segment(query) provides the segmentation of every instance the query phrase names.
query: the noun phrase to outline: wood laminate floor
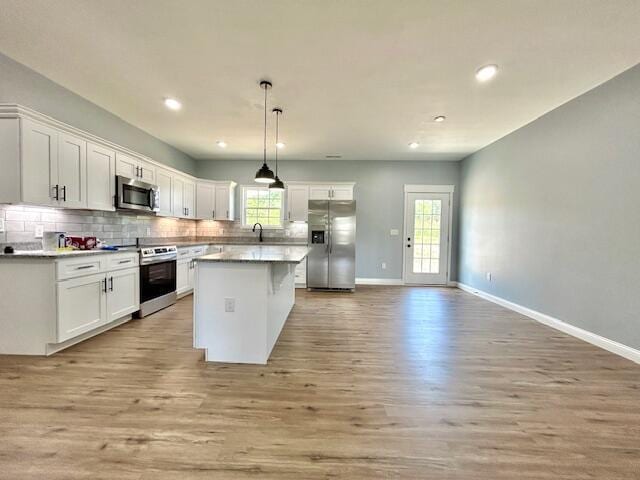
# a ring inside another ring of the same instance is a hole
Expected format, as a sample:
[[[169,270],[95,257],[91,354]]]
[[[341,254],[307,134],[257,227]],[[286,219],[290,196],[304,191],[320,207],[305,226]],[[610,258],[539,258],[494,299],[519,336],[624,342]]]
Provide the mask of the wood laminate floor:
[[[131,322],[49,358],[0,356],[0,479],[130,479],[134,480],[193,479],[458,479],[463,480],[564,479],[640,479],[640,366],[456,289],[388,287],[359,287],[355,294],[297,292],[297,302],[267,366],[204,364],[200,353],[192,349],[191,297],[148,318]]]

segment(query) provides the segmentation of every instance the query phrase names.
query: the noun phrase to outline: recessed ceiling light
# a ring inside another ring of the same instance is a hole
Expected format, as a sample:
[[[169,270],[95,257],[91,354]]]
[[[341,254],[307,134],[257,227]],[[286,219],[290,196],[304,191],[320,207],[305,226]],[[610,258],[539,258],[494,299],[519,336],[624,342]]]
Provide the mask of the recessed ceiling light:
[[[221,148],[225,148],[227,147],[227,143],[221,140],[220,140],[215,143]]]
[[[276,147],[279,149],[285,148],[285,144],[282,142],[278,142],[277,144],[276,142]]]
[[[445,121],[446,117],[447,116],[441,115],[434,117],[434,121],[437,122],[441,122]]]
[[[164,103],[166,107],[172,110],[177,110],[181,109],[182,105],[178,100],[171,98],[164,98]]]
[[[487,81],[494,77],[498,71],[498,66],[493,64],[489,64],[491,65],[486,65],[479,68],[476,72],[476,79],[481,82]]]
[[[411,142],[410,144],[409,142],[409,146],[411,149],[415,149],[418,148],[419,144],[420,143],[415,142]]]

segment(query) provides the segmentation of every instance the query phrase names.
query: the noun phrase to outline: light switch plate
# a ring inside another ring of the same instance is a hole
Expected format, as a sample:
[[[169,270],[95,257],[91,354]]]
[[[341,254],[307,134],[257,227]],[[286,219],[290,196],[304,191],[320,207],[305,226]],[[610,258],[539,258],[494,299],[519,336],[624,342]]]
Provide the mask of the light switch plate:
[[[399,230],[397,229],[391,229],[390,231],[390,235],[393,236],[398,236],[399,234]]]
[[[43,237],[44,227],[43,225],[36,225],[35,228],[35,235],[34,233],[35,238],[41,238]]]

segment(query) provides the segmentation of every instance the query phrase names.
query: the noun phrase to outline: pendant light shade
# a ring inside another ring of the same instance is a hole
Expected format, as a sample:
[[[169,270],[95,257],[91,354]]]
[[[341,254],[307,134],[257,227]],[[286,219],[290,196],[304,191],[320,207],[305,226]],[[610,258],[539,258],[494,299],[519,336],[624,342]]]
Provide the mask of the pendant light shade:
[[[282,113],[282,109],[278,108],[275,108],[271,111],[276,114],[276,136],[275,143],[276,147],[275,152],[275,166],[276,170],[275,175],[275,181],[269,185],[269,191],[284,191],[285,187],[283,183],[278,176],[278,149],[279,137],[278,139],[279,131],[279,117]]]
[[[265,93],[264,100],[264,147],[263,164],[257,172],[254,180],[258,183],[269,184],[275,182],[275,177],[273,171],[268,166],[266,162],[266,145],[267,141],[266,137],[267,133],[267,95],[268,89],[272,87],[272,83],[264,80],[260,82],[260,87],[264,89]]]

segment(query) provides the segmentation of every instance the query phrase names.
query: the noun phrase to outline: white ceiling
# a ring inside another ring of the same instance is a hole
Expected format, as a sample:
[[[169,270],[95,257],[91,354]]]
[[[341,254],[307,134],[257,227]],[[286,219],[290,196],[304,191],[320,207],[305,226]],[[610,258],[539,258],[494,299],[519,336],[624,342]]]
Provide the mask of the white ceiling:
[[[640,62],[640,1],[636,0],[277,0],[28,0],[0,0],[0,51],[196,158],[258,158],[262,149],[262,92],[257,84],[263,76],[275,82],[270,105],[284,107],[280,137],[288,144],[281,157],[294,159],[322,159],[328,154],[341,154],[346,159],[421,160],[458,160]],[[473,76],[477,66],[495,62],[501,69],[498,78],[487,84],[478,84]],[[161,102],[166,95],[180,99],[185,106],[178,113],[167,110]],[[445,123],[433,123],[432,117],[442,114],[448,116]],[[219,138],[230,144],[225,151],[215,145]],[[415,151],[406,146],[411,140],[421,142]]]

